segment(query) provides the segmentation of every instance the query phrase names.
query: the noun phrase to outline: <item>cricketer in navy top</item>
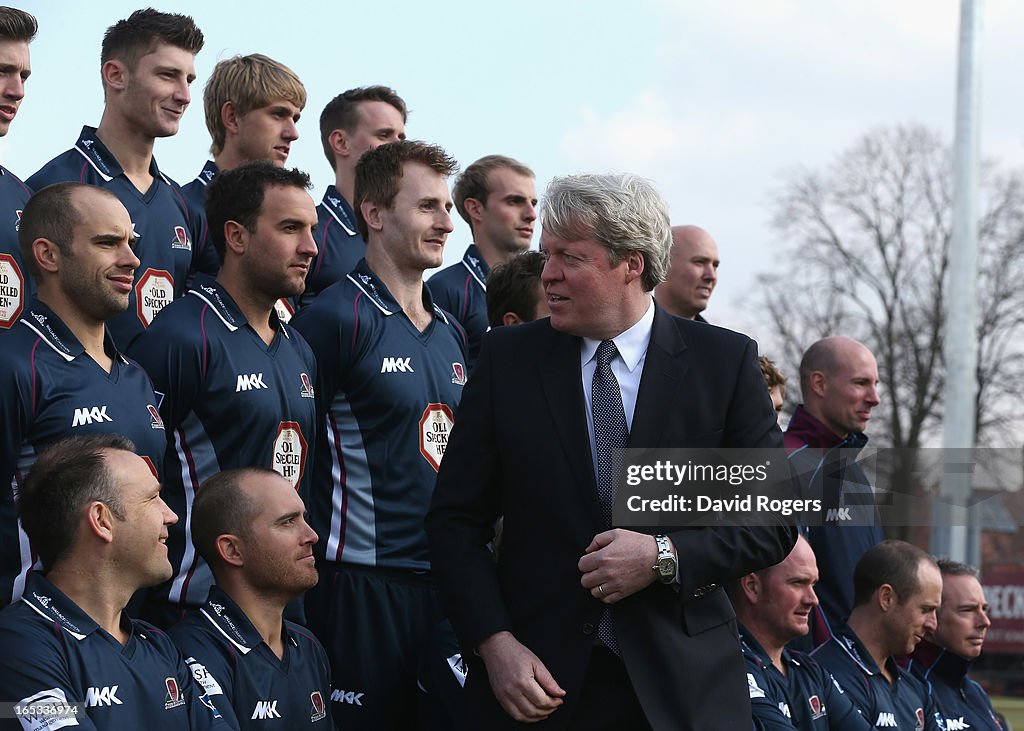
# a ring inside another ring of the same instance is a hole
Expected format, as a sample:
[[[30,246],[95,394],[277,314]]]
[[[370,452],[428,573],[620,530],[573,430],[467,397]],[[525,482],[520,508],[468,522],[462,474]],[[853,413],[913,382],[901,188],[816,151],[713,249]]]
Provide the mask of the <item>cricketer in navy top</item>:
[[[161,173],[153,156],[154,139],[176,135],[182,117],[191,100],[189,86],[195,78],[194,57],[203,46],[203,35],[189,16],[157,12],[151,9],[139,10],[107,29],[101,48],[101,76],[104,92],[104,110],[97,128],[85,126],[73,148],[51,160],[26,181],[34,191],[54,182],[77,181],[103,187],[114,193],[130,212],[141,265],[137,270],[129,308],[110,325],[115,342],[123,349],[151,323],[158,311],[185,292],[188,277],[195,271],[216,272],[216,253],[207,243],[202,211],[189,208],[178,185]]]
[[[469,364],[471,370],[479,351],[481,338],[488,328],[488,313],[486,299],[486,281],[491,269],[528,249],[532,239],[537,212],[537,197],[532,169],[513,159],[500,155],[490,155],[473,162],[457,179],[453,191],[454,206],[472,230],[474,243],[466,251],[461,262],[442,270],[430,278],[428,283],[437,303],[444,309],[454,315],[467,332]]]
[[[917,547],[901,541],[887,540],[869,549],[854,568],[854,605],[847,624],[833,627],[833,638],[815,650],[811,656],[832,674],[864,717],[880,729],[892,728],[907,731],[943,731],[943,722],[922,683],[896,664],[894,656],[910,654],[926,633],[934,631],[942,587],[941,576],[933,558]]]
[[[136,591],[169,577],[171,571],[164,542],[176,516],[160,498],[160,485],[147,463],[132,452],[131,442],[116,434],[95,434],[62,440],[41,454],[19,497],[19,507],[26,530],[46,572],[31,574],[22,600],[0,612],[0,700],[15,704],[15,715],[0,720],[2,729],[42,730],[73,726],[85,729],[142,729],[161,730],[229,728],[211,700],[195,685],[179,651],[162,631],[128,617],[123,609]],[[62,718],[53,719],[54,704],[65,706],[72,703],[82,704]],[[39,708],[49,703],[51,714]]]
[[[198,606],[205,600],[211,581],[208,569],[195,553],[185,528],[198,485],[220,470],[238,467],[265,467],[280,472],[305,496],[310,488],[310,452],[315,439],[316,409],[314,401],[315,359],[304,339],[275,315],[274,304],[280,297],[298,295],[302,290],[309,263],[316,249],[311,235],[316,222],[314,203],[306,191],[309,181],[305,174],[258,161],[223,172],[212,182],[207,202],[215,245],[223,254],[224,264],[216,280],[199,274],[187,296],[167,307],[131,350],[152,377],[157,391],[165,395],[161,408],[168,435],[165,481],[170,505],[185,518],[171,535],[171,554],[177,577],[158,591],[173,607]]]
[[[192,527],[193,540],[217,579],[205,604],[169,631],[185,655],[199,683],[229,721],[242,729],[331,729],[329,664],[324,649],[308,629],[283,619],[285,606],[317,583],[312,547],[318,538],[304,519],[304,504],[289,482],[273,471],[249,468],[222,472],[205,483],[195,502]]]
[[[132,250],[131,224],[124,206],[109,192],[79,184],[63,184],[46,188],[29,200],[19,233],[40,291],[12,330],[0,332],[0,478],[7,487],[0,494],[0,607],[21,596],[26,575],[36,558],[18,522],[14,500],[40,448],[73,434],[116,432],[131,438],[156,475],[162,466],[165,438],[164,426],[157,409],[159,402],[146,372],[117,351],[103,323],[126,308],[133,270],[139,263]]]
[[[17,235],[19,223],[24,207],[32,191],[8,170],[0,166],[0,330],[10,328],[18,319],[31,295],[32,285],[19,248]],[[6,136],[26,92],[26,83],[31,73],[29,45],[38,30],[36,19],[25,11],[9,7],[0,7],[0,137]]]
[[[301,306],[309,305],[321,291],[344,278],[364,256],[366,239],[360,231],[352,204],[354,198],[356,167],[364,153],[386,143],[406,139],[405,124],[408,112],[404,100],[393,90],[385,86],[376,85],[350,89],[334,97],[323,109],[319,120],[322,146],[334,173],[334,184],[328,187],[317,209],[319,223],[317,241],[319,252],[310,269],[306,290],[300,299]]]

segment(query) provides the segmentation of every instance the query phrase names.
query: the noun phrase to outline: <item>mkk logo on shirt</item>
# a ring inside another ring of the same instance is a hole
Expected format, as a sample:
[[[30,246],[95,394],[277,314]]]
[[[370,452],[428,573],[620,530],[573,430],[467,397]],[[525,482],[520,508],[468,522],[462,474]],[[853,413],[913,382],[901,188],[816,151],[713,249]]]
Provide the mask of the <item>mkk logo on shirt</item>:
[[[107,406],[100,406],[77,408],[74,413],[73,419],[72,428],[85,425],[90,425],[94,423],[111,422],[114,420],[106,414]]]
[[[95,687],[89,687],[86,692],[85,703],[87,707],[122,705],[123,703],[117,696],[118,684],[113,686]]]
[[[282,718],[276,708],[277,700],[270,701],[257,701],[252,715],[250,720],[263,720],[273,718]]]
[[[392,373],[396,372],[411,373],[415,372],[410,362],[412,357],[385,357],[382,362],[381,373]]]
[[[236,392],[264,389],[269,388],[263,381],[263,374],[262,373],[244,374],[238,374],[236,382]]]

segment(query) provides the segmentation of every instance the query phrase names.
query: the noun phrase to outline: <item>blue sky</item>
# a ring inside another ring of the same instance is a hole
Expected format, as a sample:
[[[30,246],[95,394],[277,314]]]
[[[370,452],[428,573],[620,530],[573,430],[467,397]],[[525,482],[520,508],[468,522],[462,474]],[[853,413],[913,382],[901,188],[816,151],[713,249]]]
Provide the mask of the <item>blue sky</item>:
[[[355,86],[381,82],[393,86],[411,107],[408,135],[444,145],[464,166],[484,154],[503,153],[520,159],[535,169],[540,191],[552,176],[583,171],[631,171],[654,179],[670,204],[674,223],[695,223],[708,229],[718,241],[722,259],[719,285],[707,314],[715,322],[765,338],[749,299],[757,273],[781,269],[799,286],[800,265],[774,257],[782,243],[768,225],[772,192],[787,168],[822,165],[872,126],[921,122],[952,136],[959,9],[958,0],[721,0],[717,2],[530,0],[509,4],[455,0],[446,3],[252,2],[241,4],[180,0],[155,7],[191,14],[206,34],[206,46],[197,58],[193,100],[176,137],[157,141],[156,155],[162,169],[182,184],[194,178],[205,161],[209,142],[202,114],[202,88],[215,62],[237,53],[263,52],[293,67],[310,94],[289,163],[312,173],[317,201],[333,176],[321,150],[317,129],[318,113],[334,94]],[[111,0],[87,3],[47,0],[17,4],[38,16],[41,32],[32,46],[33,73],[26,98],[8,136],[0,140],[0,161],[24,178],[73,143],[82,124],[97,124],[102,110],[98,56],[103,29],[141,5]],[[991,0],[984,3],[982,152],[1008,164],[1024,164],[1024,113],[1019,76],[1024,57],[1018,34],[1024,26],[1024,2]],[[468,229],[459,221],[446,250],[446,262],[457,261],[469,240]]]

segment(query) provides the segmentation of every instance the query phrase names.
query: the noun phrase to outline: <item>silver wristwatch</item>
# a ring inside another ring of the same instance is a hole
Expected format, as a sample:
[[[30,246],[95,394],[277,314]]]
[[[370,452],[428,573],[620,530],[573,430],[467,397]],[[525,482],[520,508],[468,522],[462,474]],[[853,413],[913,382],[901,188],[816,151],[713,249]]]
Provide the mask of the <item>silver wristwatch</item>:
[[[672,549],[672,544],[666,535],[656,535],[654,537],[656,541],[658,552],[656,564],[652,567],[658,579],[663,583],[668,584],[675,581],[677,572],[677,562]]]

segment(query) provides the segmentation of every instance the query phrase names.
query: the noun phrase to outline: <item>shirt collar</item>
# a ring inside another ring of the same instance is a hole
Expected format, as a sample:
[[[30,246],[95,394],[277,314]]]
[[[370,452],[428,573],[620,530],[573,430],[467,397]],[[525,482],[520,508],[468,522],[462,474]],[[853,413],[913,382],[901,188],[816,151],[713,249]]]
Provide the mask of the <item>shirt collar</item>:
[[[48,620],[58,624],[77,640],[81,640],[99,628],[98,624],[69,598],[39,572],[32,572],[28,577],[22,601],[37,613]]]
[[[218,281],[208,274],[197,273],[189,290],[188,294],[195,296],[207,303],[231,333],[247,324],[247,320],[228,292]],[[272,328],[281,332],[288,338],[287,330],[282,326],[275,309],[271,309],[270,322]]]
[[[462,263],[470,272],[479,285],[486,291],[486,280],[490,272],[490,268],[479,252],[475,244],[471,244],[467,249],[462,259]]]
[[[395,314],[403,311],[401,307],[391,294],[383,281],[379,279],[366,262],[365,258],[360,260],[354,269],[347,276],[374,304],[386,316]],[[448,324],[448,319],[442,310],[434,304],[429,289],[426,285],[421,285],[423,304],[427,311],[433,313],[435,317]]]
[[[264,643],[261,635],[238,605],[224,592],[215,585],[211,588],[206,602],[200,610],[201,614],[244,655]],[[293,646],[297,644],[286,623],[282,623],[285,637]]]
[[[68,362],[72,361],[86,351],[73,333],[51,309],[38,299],[32,299],[28,311],[20,317],[20,322],[38,335],[52,349]],[[118,352],[106,327],[104,333],[104,350],[123,363],[127,362],[123,355]]]
[[[835,629],[833,640],[839,643],[841,647],[852,660],[866,673],[873,676],[882,673],[870,653],[856,634],[849,626],[844,624]],[[894,679],[898,680],[899,672],[892,658],[887,658],[886,662],[892,672]]]
[[[75,149],[86,158],[96,171],[107,181],[124,173],[123,168],[114,155],[98,138],[96,128],[88,126],[83,126],[81,133],[75,145]],[[155,158],[151,156],[150,173],[155,179],[161,177]]]
[[[341,224],[351,236],[357,234],[354,211],[350,205],[338,191],[334,185],[329,185],[322,200],[323,204],[330,214]]]
[[[830,449],[834,447],[861,449],[866,445],[868,437],[860,432],[852,432],[844,437],[838,436],[819,420],[815,417],[801,404],[796,409],[787,427],[786,434],[791,440],[795,439],[812,448],[819,449]]]
[[[204,186],[208,186],[209,184],[219,171],[218,167],[213,160],[208,160],[200,173],[195,180]]]
[[[645,313],[635,324],[612,339],[627,369],[631,373],[635,370],[645,355],[649,344],[653,327],[654,311],[653,299],[650,299],[648,308]],[[601,341],[584,337],[581,349],[581,364],[585,365],[594,358]]]

